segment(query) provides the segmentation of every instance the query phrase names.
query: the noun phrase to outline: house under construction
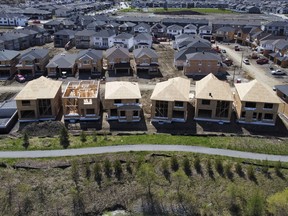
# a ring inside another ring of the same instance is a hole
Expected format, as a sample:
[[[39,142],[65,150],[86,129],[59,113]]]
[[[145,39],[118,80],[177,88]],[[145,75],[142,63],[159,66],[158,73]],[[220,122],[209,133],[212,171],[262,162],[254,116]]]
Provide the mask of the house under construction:
[[[79,120],[83,121],[94,120],[100,120],[100,82],[92,80],[86,80],[84,81],[75,81],[69,82],[64,92],[62,97],[63,109],[64,120],[72,122],[75,122]]]

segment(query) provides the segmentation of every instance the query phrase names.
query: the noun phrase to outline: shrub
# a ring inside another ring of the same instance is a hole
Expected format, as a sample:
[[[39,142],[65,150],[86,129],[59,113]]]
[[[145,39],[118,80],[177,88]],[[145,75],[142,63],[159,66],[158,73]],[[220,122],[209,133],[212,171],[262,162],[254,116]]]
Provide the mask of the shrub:
[[[247,175],[250,180],[255,181],[256,179],[255,173],[254,169],[252,165],[249,165],[247,169]]]
[[[114,172],[117,179],[119,182],[122,178],[122,176],[123,172],[121,162],[118,160],[117,159],[114,163]]]
[[[244,175],[244,171],[243,173],[242,167],[240,163],[237,163],[235,167],[235,170],[237,174],[241,177],[245,176]]]
[[[233,176],[232,170],[231,172],[232,167],[231,163],[227,163],[224,169],[225,170],[225,174],[227,177],[228,178],[231,180],[232,180]]]
[[[60,144],[64,149],[68,148],[70,144],[69,135],[67,130],[64,126],[61,130],[60,135]]]
[[[133,174],[133,169],[132,168],[131,161],[128,161],[126,164],[126,170],[129,174]]]
[[[87,137],[85,132],[83,130],[80,135],[80,139],[82,143],[86,142],[87,141]]]
[[[215,162],[215,168],[220,175],[223,176],[224,174],[224,170],[222,161],[219,159],[218,158]]]
[[[172,156],[171,159],[171,169],[176,172],[179,168],[179,164],[177,159],[176,156]]]
[[[164,160],[162,163],[162,172],[163,174],[167,181],[168,180],[170,183],[170,177],[171,175],[169,170],[169,166],[167,160]]]
[[[191,176],[192,174],[190,162],[188,158],[186,156],[183,161],[183,169],[185,173],[187,176]]]
[[[106,177],[110,178],[112,174],[111,163],[107,158],[104,162],[104,172],[106,176]]]
[[[94,179],[101,188],[102,178],[102,171],[101,167],[99,163],[95,163],[94,168]]]
[[[29,137],[27,133],[24,133],[23,139],[23,143],[22,146],[27,150],[30,144],[29,139]]]
[[[199,172],[201,175],[202,171],[201,162],[199,158],[200,157],[195,157],[194,163],[194,167],[198,174]]]

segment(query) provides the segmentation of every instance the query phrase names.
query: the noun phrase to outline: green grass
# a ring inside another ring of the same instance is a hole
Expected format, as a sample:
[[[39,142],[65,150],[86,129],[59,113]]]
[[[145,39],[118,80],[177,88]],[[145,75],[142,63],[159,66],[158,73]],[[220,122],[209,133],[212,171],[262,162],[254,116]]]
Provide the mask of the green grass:
[[[159,134],[155,135],[136,135],[114,136],[109,136],[97,135],[97,142],[93,142],[93,136],[87,136],[87,142],[80,142],[80,136],[70,136],[70,144],[69,148],[97,147],[102,146],[122,145],[129,144],[175,144],[197,146],[202,146],[214,148],[230,149],[242,151],[262,153],[271,154],[288,155],[288,140],[286,139],[282,140],[276,139],[244,137],[224,137],[184,136],[180,136],[164,134]],[[30,137],[30,144],[28,150],[42,150],[63,149],[59,144],[59,137],[50,137],[46,138]],[[0,150],[25,150],[21,143],[23,142],[22,138],[2,138],[0,141]]]
[[[169,8],[166,10],[163,8],[152,8],[148,10],[150,11],[149,12],[159,13],[164,12],[170,12],[187,11],[192,11],[207,14],[215,13],[228,14],[235,13],[235,12],[228,10],[224,9],[212,8]]]
[[[168,8],[167,10],[163,8],[148,8],[147,12],[141,9],[131,8],[125,8],[127,9],[122,9],[118,11],[121,12],[135,12],[148,13],[146,12],[155,13],[171,12],[188,11],[192,11],[207,14],[218,14],[216,13],[224,14],[228,14],[237,13],[229,10],[214,8]]]

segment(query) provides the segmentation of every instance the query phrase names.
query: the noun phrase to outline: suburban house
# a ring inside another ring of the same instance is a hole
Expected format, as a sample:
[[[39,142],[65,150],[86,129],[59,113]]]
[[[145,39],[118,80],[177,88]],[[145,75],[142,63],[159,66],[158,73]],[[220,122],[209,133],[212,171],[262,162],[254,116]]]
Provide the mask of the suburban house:
[[[214,53],[211,48],[211,44],[209,41],[205,40],[206,41],[195,40],[195,41],[190,43],[186,46],[182,48],[174,54],[174,64],[178,69],[182,69],[187,60],[187,54],[202,52],[208,53],[209,52]]]
[[[63,110],[64,120],[67,121],[74,122],[80,120],[80,121],[97,120],[101,119],[100,114],[100,81],[90,80],[85,80],[81,81],[75,81],[69,82],[63,94],[62,98]]]
[[[244,45],[248,45],[247,44],[246,40],[248,36],[252,29],[252,27],[243,27],[245,28],[241,28],[237,30],[236,29],[235,36],[235,41],[240,44]]]
[[[149,24],[145,23],[139,23],[139,24],[133,27],[134,33],[150,33],[150,30],[151,26]]]
[[[38,121],[52,120],[56,120],[62,105],[61,100],[62,89],[61,91],[62,81],[56,81],[42,76],[39,78],[31,81],[26,84],[23,89],[19,92],[15,98],[16,103],[18,112],[18,116],[19,122]]]
[[[288,34],[288,22],[286,21],[271,21],[262,25],[261,28],[264,31],[268,33],[270,33],[274,35],[283,36],[287,36]]]
[[[129,74],[130,74],[131,69],[130,62],[130,57],[129,52],[127,48],[117,47],[113,47],[111,48],[106,50],[106,52],[107,66],[108,70],[114,70],[115,74],[116,74],[123,71]]]
[[[175,39],[173,43],[173,48],[179,50],[185,47],[193,47],[196,49],[197,47],[197,51],[199,50],[200,52],[201,48],[202,47],[206,47],[208,46],[210,50],[211,48],[211,42],[196,35],[187,34],[183,34],[181,35],[175,36]]]
[[[140,90],[138,84],[139,83],[132,82],[118,81],[113,82],[107,82],[105,86],[104,108],[107,113],[107,120],[117,120],[120,122],[139,122],[141,119],[141,114],[142,106],[140,102],[141,96]]]
[[[110,23],[106,23],[105,28],[107,30],[111,30],[115,31],[116,34],[118,34],[120,24],[119,24],[115,22],[108,22]]]
[[[153,50],[149,48],[138,48],[133,51],[133,54],[135,59],[136,65],[136,69],[137,73],[141,72],[148,72],[149,75],[158,74],[159,63],[158,62],[158,54]]]
[[[265,86],[256,80],[254,80],[247,83],[236,83],[235,85],[234,104],[234,108],[236,112],[239,123],[258,124],[265,125],[275,125],[276,120],[278,113],[279,106],[281,102],[280,100],[271,89]]]
[[[1,13],[0,16],[0,26],[20,26],[24,27],[28,25],[28,17],[21,14],[3,13]]]
[[[49,60],[49,51],[48,49],[38,48],[32,48],[32,49],[24,51],[19,58],[19,63],[15,66],[17,67],[17,71],[21,74],[29,75],[33,77],[37,74],[41,74],[42,76],[46,70],[46,65],[48,64]]]
[[[213,121],[230,122],[231,117],[232,113],[233,101],[233,96],[229,84],[225,81],[221,81],[215,77],[211,72],[210,74],[198,81],[196,81],[195,94],[195,114],[194,119],[197,120]]]
[[[288,86],[287,84],[285,85],[276,85],[275,87],[277,96],[281,99],[282,102],[279,109],[279,113],[283,115],[288,119]]]
[[[120,25],[119,25],[118,29],[120,33],[124,32],[128,33],[133,31],[133,28],[137,25],[134,23],[130,22],[126,22],[124,23]]]
[[[118,34],[118,35],[114,37],[114,46],[125,48],[128,48],[126,49],[131,50],[133,48],[134,42],[134,36],[131,34],[124,32],[125,33]]]
[[[85,29],[84,30],[76,32],[75,35],[75,44],[77,49],[85,49],[92,48],[94,45],[94,38],[96,34],[97,33],[93,30],[89,30]]]
[[[99,49],[106,49],[111,48],[114,44],[114,38],[116,35],[114,30],[108,29],[110,30],[102,30],[98,32],[94,35],[94,48]]]
[[[183,27],[175,24],[168,26],[167,29],[167,35],[171,37],[172,38],[176,36],[177,35],[181,35],[183,32]]]
[[[151,109],[151,121],[154,122],[169,122],[167,123],[176,122],[186,122],[188,114],[189,93],[190,91],[190,80],[181,77],[172,78],[167,80],[156,84],[150,99],[152,104]]]
[[[77,67],[77,71],[78,75],[82,74],[83,73],[87,73],[91,75],[91,78],[98,77],[101,75],[103,68],[103,51],[99,50],[87,49],[89,50],[83,50],[78,53],[76,60]]]
[[[221,58],[222,57],[217,54],[209,52],[194,52],[196,53],[186,54],[187,61],[186,59],[186,62],[183,68],[184,74],[188,76],[195,75],[202,75],[206,76],[210,73],[216,74],[221,72],[225,72],[225,69]]]
[[[150,30],[153,36],[158,37],[162,37],[166,36],[167,28],[164,24],[160,23],[157,23],[153,25]]]
[[[74,76],[77,70],[77,66],[76,62],[77,54],[68,54],[62,53],[54,56],[49,62],[46,67],[47,69],[47,75],[50,77],[56,77],[65,76],[63,77],[70,76]]]
[[[134,38],[134,49],[141,48],[151,48],[152,44],[152,36],[150,34],[146,33],[139,33],[141,34],[137,34]]]
[[[183,33],[186,34],[197,34],[197,28],[198,30],[197,26],[196,26],[192,24],[189,24],[185,26],[184,27]]]
[[[96,20],[98,21],[95,21],[87,25],[86,28],[88,30],[92,30],[96,31],[96,32],[101,30],[104,29],[105,29],[106,22],[100,20]]]
[[[210,41],[212,37],[212,26],[204,25],[205,26],[200,26],[199,29],[199,33],[200,37],[203,37],[201,38],[206,39]]]
[[[72,30],[66,29],[65,30],[61,30],[57,32],[54,33],[54,47],[60,47],[64,48],[65,46],[67,47],[71,47],[75,46],[75,34],[76,32]]]
[[[66,29],[74,30],[75,29],[75,25],[74,22],[73,22],[69,20],[52,20],[50,21],[49,21],[43,24],[44,29],[45,29],[50,33],[52,34],[61,30]]]
[[[215,35],[214,33],[214,37],[217,41],[230,42],[234,41],[234,39],[235,29],[233,27],[227,26],[222,27],[217,29]]]
[[[0,79],[6,79],[15,74],[17,70],[16,66],[18,62],[20,54],[20,52],[11,50],[7,50],[3,49],[4,50],[0,50]]]

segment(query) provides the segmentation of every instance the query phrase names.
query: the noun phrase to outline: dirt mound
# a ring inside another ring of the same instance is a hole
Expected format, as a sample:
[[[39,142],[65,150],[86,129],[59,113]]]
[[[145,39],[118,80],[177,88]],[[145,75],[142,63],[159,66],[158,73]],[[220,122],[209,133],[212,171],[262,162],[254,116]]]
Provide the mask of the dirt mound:
[[[58,121],[48,121],[44,122],[36,122],[28,124],[21,130],[22,133],[26,133],[30,136],[38,136],[43,137],[59,135],[62,128],[65,127],[63,123]]]
[[[154,12],[154,14],[165,15],[203,15],[205,14],[198,12],[189,10],[173,11],[168,11],[170,10],[163,12]]]

